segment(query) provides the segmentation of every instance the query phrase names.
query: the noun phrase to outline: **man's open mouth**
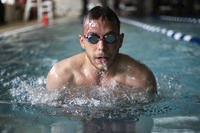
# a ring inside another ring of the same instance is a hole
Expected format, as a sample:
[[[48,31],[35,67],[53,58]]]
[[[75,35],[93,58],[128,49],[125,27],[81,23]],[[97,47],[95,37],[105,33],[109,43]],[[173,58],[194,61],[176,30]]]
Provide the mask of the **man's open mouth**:
[[[108,57],[102,57],[104,56],[100,57],[97,57],[96,60],[98,63],[103,63],[104,64],[108,62]]]

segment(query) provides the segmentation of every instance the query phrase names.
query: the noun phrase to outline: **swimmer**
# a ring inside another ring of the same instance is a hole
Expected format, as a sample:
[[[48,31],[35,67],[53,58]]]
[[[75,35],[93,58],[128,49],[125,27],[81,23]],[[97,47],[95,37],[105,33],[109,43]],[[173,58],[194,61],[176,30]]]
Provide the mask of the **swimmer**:
[[[127,86],[125,87],[127,90],[127,87],[134,90],[145,91],[151,94],[155,94],[157,89],[156,85],[156,81],[154,76],[151,70],[145,65],[125,54],[119,53],[119,49],[121,48],[123,41],[124,33],[120,33],[120,23],[119,19],[115,13],[108,7],[95,6],[97,7],[92,8],[84,18],[83,23],[82,33],[79,37],[80,45],[84,50],[84,51],[78,54],[65,59],[55,64],[47,75],[46,86],[48,90],[51,90],[63,88],[68,88],[68,86],[101,86],[106,87],[111,85],[109,84],[114,83],[119,86]]]

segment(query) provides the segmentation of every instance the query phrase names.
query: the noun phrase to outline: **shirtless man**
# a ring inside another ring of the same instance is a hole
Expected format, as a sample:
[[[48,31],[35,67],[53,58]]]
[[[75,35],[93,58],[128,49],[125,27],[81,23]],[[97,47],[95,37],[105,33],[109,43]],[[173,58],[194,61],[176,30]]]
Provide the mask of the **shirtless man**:
[[[147,91],[152,94],[156,94],[156,81],[154,75],[148,67],[127,55],[119,53],[119,50],[122,45],[123,41],[124,34],[120,32],[120,22],[117,16],[110,8],[97,6],[90,10],[84,19],[83,24],[83,32],[80,36],[80,45],[84,50],[83,52],[73,56],[65,59],[55,64],[50,71],[47,77],[47,88],[50,90],[57,89],[69,86],[101,86],[105,87],[110,86],[110,82],[114,82],[118,85],[127,86],[131,89],[139,90],[143,91]]]

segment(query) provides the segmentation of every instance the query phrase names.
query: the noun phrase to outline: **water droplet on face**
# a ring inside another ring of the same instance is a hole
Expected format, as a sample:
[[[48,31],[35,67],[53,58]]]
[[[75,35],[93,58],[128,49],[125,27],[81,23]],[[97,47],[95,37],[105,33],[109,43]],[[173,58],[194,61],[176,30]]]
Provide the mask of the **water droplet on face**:
[[[108,70],[108,66],[107,66],[106,62],[103,62],[103,68],[106,72]]]

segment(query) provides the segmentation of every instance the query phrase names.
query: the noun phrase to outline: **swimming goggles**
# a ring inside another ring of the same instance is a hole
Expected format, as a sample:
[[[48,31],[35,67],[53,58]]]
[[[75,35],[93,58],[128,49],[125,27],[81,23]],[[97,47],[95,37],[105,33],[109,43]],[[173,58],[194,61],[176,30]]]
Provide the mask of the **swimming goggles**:
[[[96,44],[100,41],[98,40],[103,40],[104,43],[108,44],[112,44],[116,42],[118,38],[118,35],[117,34],[113,32],[108,32],[110,33],[106,33],[103,37],[102,39],[98,34],[94,33],[91,33],[87,35],[84,35],[84,39],[85,37],[88,41],[89,42],[92,44]]]

